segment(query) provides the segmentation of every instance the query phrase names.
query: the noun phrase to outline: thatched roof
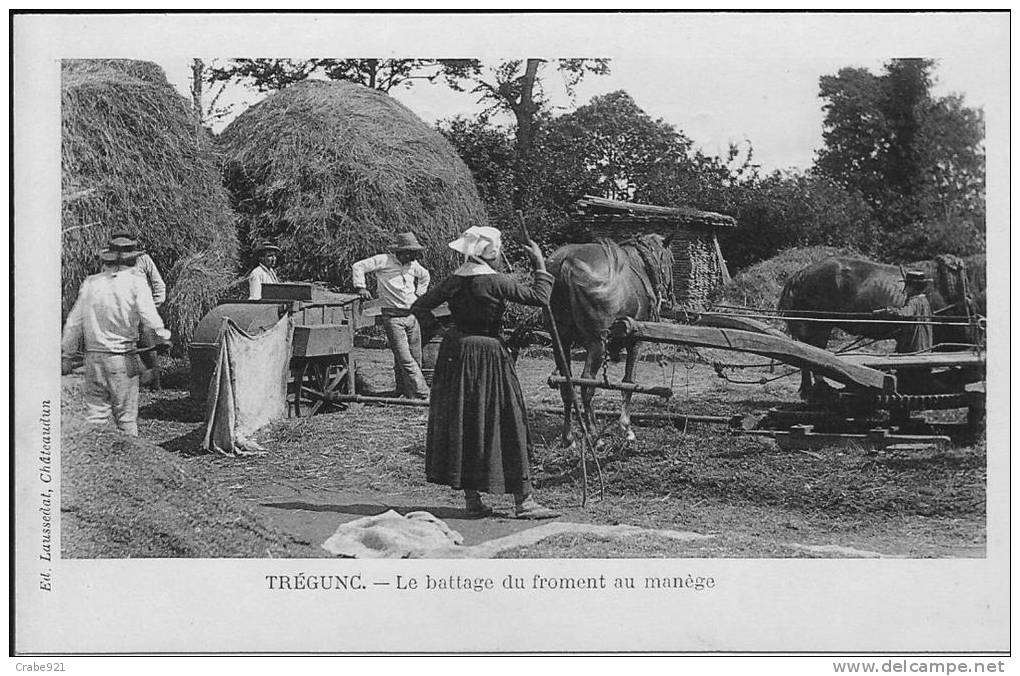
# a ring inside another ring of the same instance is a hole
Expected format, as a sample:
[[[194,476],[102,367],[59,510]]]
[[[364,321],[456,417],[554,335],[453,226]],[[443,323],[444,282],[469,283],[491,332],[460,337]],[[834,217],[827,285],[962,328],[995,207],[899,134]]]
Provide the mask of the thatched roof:
[[[444,275],[455,261],[446,244],[467,227],[486,223],[486,216],[470,173],[448,141],[401,104],[381,92],[348,82],[307,81],[290,86],[255,105],[231,123],[218,138],[225,162],[226,182],[248,246],[267,238],[284,249],[280,267],[284,276],[292,280],[318,280],[349,288],[351,264],[360,258],[384,251],[395,233],[412,230],[427,249],[422,261],[434,274]]]
[[[661,222],[684,227],[711,228],[731,228],[736,226],[736,220],[731,216],[701,210],[690,207],[667,207],[634,203],[587,195],[575,203],[575,220],[599,220],[624,226],[628,223],[641,222]]]
[[[215,304],[223,290],[236,278],[237,258],[236,231],[211,145],[204,134],[198,134],[187,101],[170,86],[160,68],[153,63],[123,60],[67,60],[62,66],[62,297],[64,317],[69,311],[84,277],[99,270],[97,254],[114,230],[126,229],[136,234],[163,274],[168,286],[168,299],[162,313],[179,344],[185,343],[198,320]]]

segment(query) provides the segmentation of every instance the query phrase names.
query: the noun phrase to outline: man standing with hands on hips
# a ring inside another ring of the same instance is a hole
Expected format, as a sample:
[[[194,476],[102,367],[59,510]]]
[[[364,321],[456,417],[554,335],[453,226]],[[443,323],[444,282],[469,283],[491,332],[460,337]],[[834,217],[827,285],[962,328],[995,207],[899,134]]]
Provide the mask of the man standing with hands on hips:
[[[390,348],[393,352],[395,377],[398,393],[408,398],[423,399],[428,397],[429,391],[421,369],[422,353],[421,331],[418,321],[410,310],[412,304],[427,291],[430,281],[430,274],[417,260],[424,249],[418,242],[414,234],[409,232],[398,234],[390,252],[376,255],[356,262],[352,267],[353,286],[362,299],[369,300],[373,297],[366,286],[366,273],[374,273],[376,277],[378,294],[382,307],[382,321]]]

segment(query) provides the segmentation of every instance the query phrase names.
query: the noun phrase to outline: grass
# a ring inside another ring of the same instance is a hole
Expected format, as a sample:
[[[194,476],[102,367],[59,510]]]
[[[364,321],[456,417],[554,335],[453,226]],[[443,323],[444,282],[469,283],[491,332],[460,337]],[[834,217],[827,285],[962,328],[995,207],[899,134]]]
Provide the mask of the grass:
[[[524,356],[518,369],[532,414],[531,422],[536,444],[536,487],[542,501],[562,511],[564,520],[695,531],[716,537],[692,542],[661,541],[654,535],[609,540],[589,535],[562,535],[500,555],[514,557],[832,557],[846,554],[809,550],[794,545],[839,546],[911,557],[983,556],[985,537],[986,446],[984,440],[939,451],[870,453],[854,448],[819,449],[815,456],[779,449],[773,442],[751,437],[732,437],[712,425],[690,425],[685,431],[671,426],[637,428],[638,440],[625,446],[618,437],[607,437],[601,452],[606,488],[604,500],[593,494],[586,508],[580,508],[581,484],[576,452],[559,447],[560,419],[533,411],[541,406],[558,405],[558,394],[544,384],[552,364],[546,357]],[[423,409],[353,405],[348,410],[314,417],[275,421],[260,433],[259,442],[270,451],[266,456],[236,459],[194,453],[201,440],[202,409],[181,388],[143,394],[142,435],[160,445],[158,452],[132,456],[159,477],[170,462],[191,477],[202,477],[222,495],[250,507],[284,493],[314,496],[323,492],[359,493],[435,510],[460,503],[454,491],[424,482],[424,442],[427,414]],[[668,402],[635,395],[635,410],[720,413],[758,411],[795,398],[796,376],[769,385],[739,388],[718,379],[708,366],[698,364],[679,375],[642,363],[638,375],[647,381],[669,383],[677,394]],[[359,368],[371,373],[373,382],[392,381],[390,357],[386,350],[356,349]],[[210,492],[188,491],[180,504],[195,500],[194,513],[220,513],[205,506]],[[78,416],[73,379],[67,379],[65,418]],[[302,555],[301,543],[277,544],[282,556]],[[616,408],[615,395],[598,393],[597,407]],[[171,385],[187,382],[178,369],[163,379]],[[171,533],[187,527],[173,519],[160,532]],[[619,378],[620,364],[610,366],[610,378]]]

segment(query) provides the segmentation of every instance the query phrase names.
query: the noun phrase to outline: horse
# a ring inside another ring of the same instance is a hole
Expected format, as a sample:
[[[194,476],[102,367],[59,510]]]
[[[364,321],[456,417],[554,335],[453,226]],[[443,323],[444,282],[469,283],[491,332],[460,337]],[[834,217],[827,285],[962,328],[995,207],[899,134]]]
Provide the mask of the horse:
[[[577,344],[585,349],[585,362],[581,378],[593,378],[602,367],[607,354],[615,362],[623,349],[627,351],[623,382],[632,384],[641,346],[635,341],[628,344],[611,344],[608,339],[609,327],[619,317],[631,317],[641,320],[658,320],[661,303],[673,298],[672,266],[673,257],[669,247],[673,235],[644,234],[620,243],[603,238],[593,243],[564,245],[555,251],[547,260],[547,270],[555,276],[550,305],[552,319],[559,334],[566,364],[558,351],[554,351],[557,367],[561,374],[568,375],[571,348]],[[571,425],[572,388],[565,384],[559,387],[564,409],[562,444],[567,447],[573,444]],[[624,391],[619,425],[629,442],[635,439],[630,420],[630,392]],[[591,404],[595,388],[581,387],[585,419],[594,424],[594,414]]]
[[[903,268],[859,258],[829,257],[795,272],[785,283],[778,302],[780,314],[802,317],[785,321],[793,339],[825,349],[832,330],[837,327],[852,335],[878,340],[893,338],[899,327],[896,323],[876,321],[871,314],[876,310],[903,305],[906,299],[903,286]],[[910,268],[920,270],[933,279],[924,291],[933,309],[932,321],[934,342],[949,348],[963,346],[977,339],[972,328],[949,325],[963,323],[958,317],[985,315],[986,282],[984,254],[963,259],[950,255],[941,255],[932,260],[912,264]],[[816,386],[824,386],[824,380],[816,380],[810,370],[802,369],[800,395],[806,398]],[[865,321],[854,321],[853,315]]]

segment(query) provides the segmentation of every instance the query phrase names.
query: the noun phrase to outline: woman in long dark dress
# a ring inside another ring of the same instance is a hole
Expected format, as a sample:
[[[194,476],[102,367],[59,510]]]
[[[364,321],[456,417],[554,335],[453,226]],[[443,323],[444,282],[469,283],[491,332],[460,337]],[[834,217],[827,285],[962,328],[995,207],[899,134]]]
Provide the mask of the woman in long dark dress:
[[[433,379],[426,445],[426,480],[464,490],[467,510],[471,516],[488,516],[493,510],[481,500],[480,493],[514,494],[516,518],[536,519],[556,517],[557,513],[539,504],[533,496],[529,460],[530,436],[522,392],[511,357],[499,336],[507,301],[537,306],[548,303],[553,281],[537,243],[529,242],[529,254],[535,265],[534,281],[529,287],[492,268],[501,253],[501,234],[497,228],[475,226],[449,245],[464,256],[464,263],[447,279],[418,299],[411,308],[419,316],[447,301],[454,325],[441,342]]]

